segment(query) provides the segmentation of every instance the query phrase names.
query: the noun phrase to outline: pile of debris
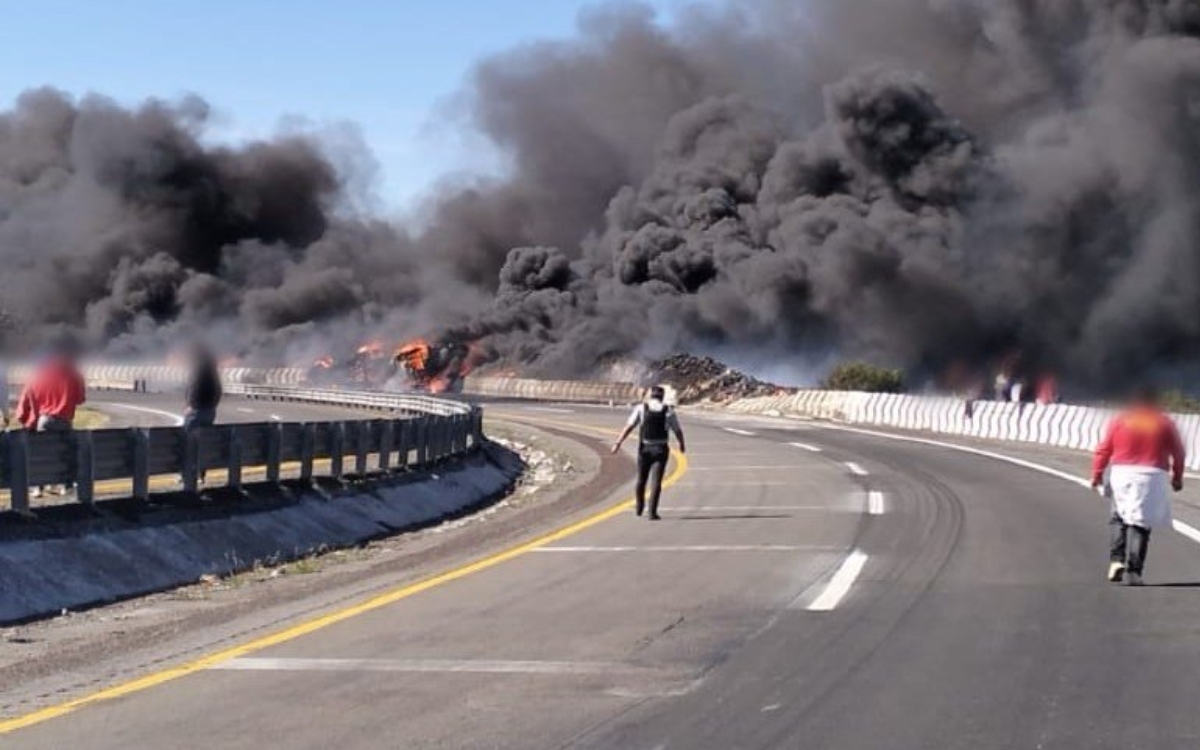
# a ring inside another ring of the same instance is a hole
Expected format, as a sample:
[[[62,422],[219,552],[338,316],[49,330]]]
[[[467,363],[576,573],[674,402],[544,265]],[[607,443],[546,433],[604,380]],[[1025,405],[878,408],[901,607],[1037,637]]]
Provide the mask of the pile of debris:
[[[773,395],[787,389],[762,381],[729,367],[723,363],[710,357],[700,357],[684,354],[675,354],[649,364],[643,384],[664,384],[676,389],[678,402],[683,404],[702,402],[724,403],[738,399]]]

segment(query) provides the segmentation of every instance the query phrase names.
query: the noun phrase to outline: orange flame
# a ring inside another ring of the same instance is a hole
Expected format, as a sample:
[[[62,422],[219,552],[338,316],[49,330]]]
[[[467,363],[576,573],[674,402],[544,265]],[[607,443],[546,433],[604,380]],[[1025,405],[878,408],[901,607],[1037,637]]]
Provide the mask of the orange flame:
[[[426,340],[418,338],[400,346],[393,357],[414,372],[423,373],[427,365],[430,353],[430,345]]]

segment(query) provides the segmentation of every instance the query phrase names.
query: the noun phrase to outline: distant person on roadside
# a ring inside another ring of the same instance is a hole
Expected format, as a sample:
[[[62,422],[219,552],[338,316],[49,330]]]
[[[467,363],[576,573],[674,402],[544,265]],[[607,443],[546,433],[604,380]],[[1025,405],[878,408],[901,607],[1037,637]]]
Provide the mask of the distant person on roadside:
[[[0,358],[0,429],[7,429],[10,423],[11,406],[10,402],[11,394],[9,382],[9,374],[7,361]]]
[[[1058,384],[1056,379],[1051,373],[1044,373],[1039,379],[1036,388],[1036,402],[1041,405],[1051,405],[1059,402]]]
[[[223,388],[216,358],[206,346],[197,343],[189,352],[189,375],[185,395],[184,427],[189,428],[214,426],[219,405],[223,397]]]
[[[77,408],[86,401],[86,386],[77,364],[78,348],[71,342],[64,342],[54,346],[35,368],[23,390],[18,403],[16,414],[17,419],[25,429],[38,432],[71,432]],[[44,487],[36,487],[33,492],[33,497],[41,497],[44,493]],[[60,489],[65,493],[70,487],[64,487]]]
[[[1126,410],[1111,421],[1095,454],[1091,483],[1096,490],[1105,486],[1105,472],[1108,472],[1107,489],[1111,491],[1112,505],[1111,528],[1111,555],[1108,580],[1114,583],[1124,581],[1131,586],[1140,586],[1152,530],[1170,526],[1172,521],[1170,490],[1178,492],[1183,488],[1185,451],[1176,425],[1159,406],[1157,393],[1152,388],[1142,387],[1135,392]]]
[[[998,372],[993,383],[994,389],[994,396],[996,401],[1009,401],[1011,397],[1011,391],[1013,383],[1012,377],[1004,370]]]
[[[663,478],[670,454],[669,443],[669,434],[673,432],[678,442],[681,454],[686,452],[684,435],[674,409],[665,403],[665,391],[663,387],[657,386],[650,389],[648,401],[634,408],[621,435],[611,449],[615,455],[635,429],[639,429],[638,468],[636,491],[636,515],[641,517],[646,509],[646,492],[649,487],[649,520],[654,521],[660,520],[658,508]]]
[[[218,408],[223,396],[223,389],[218,365],[215,357],[207,347],[198,343],[191,348],[188,355],[189,375],[185,395],[185,407],[183,425],[185,430],[207,427],[211,427],[215,424]],[[198,475],[201,482],[205,481],[205,473],[202,469]]]

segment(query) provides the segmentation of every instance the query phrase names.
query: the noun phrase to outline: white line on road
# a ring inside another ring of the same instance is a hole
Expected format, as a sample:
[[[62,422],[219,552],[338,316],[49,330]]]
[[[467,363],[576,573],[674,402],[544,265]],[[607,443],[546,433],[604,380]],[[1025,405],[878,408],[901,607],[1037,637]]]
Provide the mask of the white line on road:
[[[255,413],[253,409],[245,407],[237,407],[236,412],[248,414]]]
[[[885,511],[885,499],[883,493],[879,491],[870,491],[868,494],[868,511],[870,515],[884,515]]]
[[[821,453],[822,449],[816,446],[799,442],[792,442],[788,445],[813,453]]]
[[[854,462],[844,462],[846,467],[854,476],[867,476],[868,472],[860,465]]]
[[[120,408],[128,410],[150,414],[168,419],[176,426],[181,426],[184,422],[182,417],[176,413],[164,410],[141,406],[132,405],[123,403],[110,402],[102,405]]]
[[[736,471],[762,471],[766,470],[785,471],[803,471],[803,467],[788,465],[736,465],[734,466],[719,466],[701,467],[689,466],[689,472],[704,472],[719,471],[723,472]]]
[[[347,658],[285,658],[241,657],[215,665],[211,669],[230,671],[357,671],[380,672],[526,674],[597,674],[619,672],[643,672],[647,669],[624,664],[603,662],[494,660],[480,659],[369,659]]]
[[[722,429],[727,432],[740,436],[751,437],[756,435],[756,433],[740,429],[728,427],[723,427]]]
[[[1030,461],[978,448],[930,439],[896,434],[861,428],[821,424],[820,429],[835,430],[860,434],[891,440],[927,445],[971,454],[1007,463],[1058,478],[1077,485],[1090,489],[1090,482],[1085,479],[1057,469]],[[1173,520],[1173,529],[1193,542],[1200,543],[1200,530],[1191,525],[1179,520]]]
[[[535,548],[535,552],[558,553],[609,553],[632,552],[747,552],[762,551],[771,552],[828,551],[839,548],[824,546],[796,545],[769,545],[690,545],[668,546],[550,546]]]
[[[838,606],[849,592],[864,568],[869,556],[861,551],[855,550],[846,558],[830,580],[819,597],[810,603],[807,607],[808,611],[821,612],[833,611]]]
[[[764,481],[752,479],[740,482],[735,481],[729,482],[717,482],[701,480],[692,481],[686,480],[677,483],[676,487],[701,487],[705,488],[718,487],[765,487],[794,486],[795,482],[777,481]],[[691,467],[688,471],[694,471],[695,467]]]
[[[1174,519],[1173,524],[1174,529],[1179,533],[1194,542],[1200,543],[1200,530],[1184,522]]]
[[[576,412],[572,409],[549,407],[535,407],[531,406],[526,408],[531,411],[560,414],[573,414]]]
[[[783,511],[787,510],[804,511],[826,511],[831,510],[829,506],[821,505],[757,505],[733,506],[724,505],[720,506],[702,506],[671,508],[664,511],[668,513],[724,512],[745,511]]]

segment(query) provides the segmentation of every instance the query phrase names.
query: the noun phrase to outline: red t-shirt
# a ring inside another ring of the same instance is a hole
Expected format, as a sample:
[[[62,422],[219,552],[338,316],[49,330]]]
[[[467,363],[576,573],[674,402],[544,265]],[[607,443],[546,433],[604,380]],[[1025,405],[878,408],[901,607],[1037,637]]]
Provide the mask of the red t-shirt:
[[[50,416],[69,421],[74,420],[76,408],[86,400],[85,384],[81,375],[71,364],[62,362],[48,364],[35,372],[22,393],[17,410],[17,418],[26,429],[35,429],[40,416]]]
[[[1142,408],[1131,410],[1113,419],[1109,424],[1104,438],[1097,448],[1093,465],[1093,475],[1095,479],[1101,478],[1105,470],[1112,464],[1156,467],[1171,472],[1176,480],[1182,481],[1185,465],[1185,450],[1176,426],[1169,416],[1159,410]]]

